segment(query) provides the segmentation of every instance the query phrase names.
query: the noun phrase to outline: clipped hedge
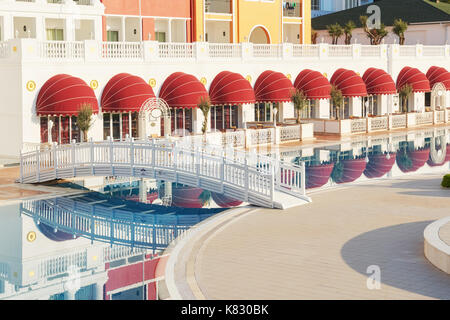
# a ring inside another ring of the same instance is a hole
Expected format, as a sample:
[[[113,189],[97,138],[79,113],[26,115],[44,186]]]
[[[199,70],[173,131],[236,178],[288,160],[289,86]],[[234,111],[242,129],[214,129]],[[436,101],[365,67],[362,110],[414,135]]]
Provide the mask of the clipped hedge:
[[[444,175],[441,185],[441,186],[446,188],[450,188],[450,174],[445,174],[447,175]]]

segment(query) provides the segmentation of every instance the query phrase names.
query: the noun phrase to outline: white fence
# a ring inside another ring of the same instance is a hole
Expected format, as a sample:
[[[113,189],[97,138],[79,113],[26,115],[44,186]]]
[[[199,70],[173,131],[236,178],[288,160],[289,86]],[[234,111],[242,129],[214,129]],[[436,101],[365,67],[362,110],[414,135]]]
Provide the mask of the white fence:
[[[366,132],[367,130],[367,121],[364,117],[363,119],[352,119],[351,122],[351,132],[354,133]]]
[[[172,59],[180,59],[193,58],[194,54],[193,43],[158,43],[158,50],[159,58]]]
[[[282,142],[286,141],[295,140],[299,140],[301,137],[301,130],[300,125],[294,125],[292,126],[288,126],[280,127],[280,139]]]
[[[168,140],[154,140],[150,141],[129,141],[119,142],[107,141],[65,145],[53,145],[51,149],[44,149],[21,154],[20,163],[20,182],[25,183],[40,182],[89,175],[112,176],[127,176],[172,181],[217,192],[238,200],[266,207],[274,207],[274,191],[294,193],[298,198],[307,199],[304,185],[302,185],[299,192],[293,192],[298,187],[293,184],[289,190],[285,181],[281,183],[281,176],[276,175],[280,166],[299,175],[304,175],[304,166],[298,166],[278,162],[272,158],[256,155],[239,154],[234,152],[229,156],[224,156],[225,149],[219,147],[178,145]],[[261,130],[251,130],[255,135],[251,139],[269,141],[273,138],[273,128]]]
[[[106,59],[122,59],[144,61],[148,60],[177,59],[262,59],[322,58],[326,57],[356,59],[360,57],[375,58],[385,58],[390,50],[393,56],[406,57],[414,57],[419,56],[448,58],[450,54],[450,46],[426,46],[418,45],[414,46],[380,45],[375,46],[354,44],[350,45],[331,45],[323,43],[314,45],[308,44],[293,44],[289,43],[275,44],[227,43],[212,43],[206,42],[184,43],[162,43],[154,41],[134,42],[99,42],[92,40],[87,40],[83,42],[57,41],[50,41],[40,42],[34,39],[14,39],[0,43],[0,58],[9,58],[11,47],[17,47],[18,41],[28,41],[26,55],[31,54],[35,50],[29,49],[34,45],[38,46],[36,50],[41,58],[50,59]],[[99,52],[98,56],[95,52]]]
[[[398,128],[406,128],[407,122],[406,114],[400,114],[398,115],[392,115],[392,122],[391,126],[393,129]]]
[[[45,42],[41,42],[39,51],[42,58],[47,59],[56,59],[56,60],[60,59],[69,60],[80,60],[84,59],[84,42],[76,42],[54,41],[47,41]]]
[[[433,123],[433,112],[426,112],[422,113],[419,113],[415,114],[415,117],[416,125],[431,124]]]
[[[138,60],[143,58],[143,52],[141,43],[131,42],[102,42],[102,57],[105,59],[123,59]]]
[[[386,117],[377,117],[369,118],[370,120],[370,129],[371,131],[382,130],[388,130],[388,117],[384,116]]]

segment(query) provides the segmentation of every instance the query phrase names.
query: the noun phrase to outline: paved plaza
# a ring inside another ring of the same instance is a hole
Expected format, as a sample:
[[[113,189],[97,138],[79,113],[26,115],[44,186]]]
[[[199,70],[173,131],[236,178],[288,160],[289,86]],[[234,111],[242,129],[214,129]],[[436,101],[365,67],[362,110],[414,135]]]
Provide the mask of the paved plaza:
[[[195,262],[195,277],[198,287],[206,299],[434,299],[450,299],[450,277],[436,268],[423,255],[423,229],[433,221],[449,215],[450,197],[449,191],[440,187],[441,175],[417,175],[374,183],[365,183],[333,190],[311,193],[312,203],[283,211],[277,210],[256,209],[212,233],[192,255],[190,260]],[[373,265],[379,266],[381,271],[381,289],[372,290],[367,289],[367,268]]]

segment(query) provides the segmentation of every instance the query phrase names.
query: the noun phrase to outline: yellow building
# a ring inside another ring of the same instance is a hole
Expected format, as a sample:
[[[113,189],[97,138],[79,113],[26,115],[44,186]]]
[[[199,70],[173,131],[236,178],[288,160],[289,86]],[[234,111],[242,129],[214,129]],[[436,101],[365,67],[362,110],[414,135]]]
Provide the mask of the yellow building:
[[[295,43],[310,43],[311,23],[311,0],[292,0],[288,1],[276,0],[194,0],[193,7],[193,16],[194,22],[193,27],[194,41],[206,41],[214,43],[231,43],[246,42],[275,44],[284,42]]]

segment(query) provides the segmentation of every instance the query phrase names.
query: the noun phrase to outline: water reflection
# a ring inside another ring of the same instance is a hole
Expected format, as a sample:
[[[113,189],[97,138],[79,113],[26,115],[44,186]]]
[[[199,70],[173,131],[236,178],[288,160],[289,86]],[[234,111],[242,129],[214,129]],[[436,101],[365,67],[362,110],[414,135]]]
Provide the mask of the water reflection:
[[[302,147],[280,153],[280,158],[286,161],[291,161],[295,163],[306,162],[306,189],[329,187],[336,184],[344,184],[378,178],[392,178],[411,173],[446,172],[450,167],[450,147],[449,140],[450,128],[435,130],[425,130],[403,135],[394,135],[383,137],[371,138],[364,140],[344,143],[332,146],[309,148]]]

